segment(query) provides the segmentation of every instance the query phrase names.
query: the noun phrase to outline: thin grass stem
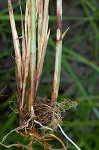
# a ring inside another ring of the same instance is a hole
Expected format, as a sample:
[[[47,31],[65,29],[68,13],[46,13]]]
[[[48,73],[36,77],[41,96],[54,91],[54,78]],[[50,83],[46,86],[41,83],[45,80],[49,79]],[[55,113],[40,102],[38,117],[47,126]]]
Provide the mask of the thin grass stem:
[[[61,65],[62,46],[62,0],[57,0],[57,28],[56,43],[56,51],[55,66],[54,77],[52,90],[51,101],[50,105],[53,106],[54,106],[57,100],[59,88],[60,80]]]
[[[37,93],[40,82],[40,77],[41,79],[43,65],[46,51],[46,49],[49,37],[50,31],[50,29],[48,32],[48,24],[49,20],[48,13],[49,4],[49,0],[46,0],[44,3],[44,8],[43,17],[42,24],[41,33],[39,35],[40,37],[39,38],[40,42],[38,46],[38,59],[37,66],[36,81],[36,93]]]
[[[38,0],[37,2],[38,10],[38,48],[39,46],[41,34],[42,30],[41,32],[42,27],[42,23],[43,15],[43,1],[42,0]],[[39,57],[39,52],[38,54],[38,59]]]
[[[31,40],[30,55],[30,88],[29,103],[29,111],[31,111],[32,113],[33,109],[33,105],[35,98],[35,82],[36,68],[36,0],[32,0],[30,1],[31,3]]]

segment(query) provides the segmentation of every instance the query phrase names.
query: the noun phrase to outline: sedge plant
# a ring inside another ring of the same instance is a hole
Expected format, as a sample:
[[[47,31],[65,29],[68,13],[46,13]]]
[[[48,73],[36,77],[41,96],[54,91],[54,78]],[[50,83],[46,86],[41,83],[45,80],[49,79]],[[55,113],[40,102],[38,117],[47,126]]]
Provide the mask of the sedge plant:
[[[63,109],[65,108],[63,106],[69,103],[65,100],[60,105],[57,100],[58,96],[59,87],[60,81],[61,63],[62,51],[62,41],[67,31],[67,29],[62,35],[62,0],[56,0],[56,12],[57,20],[56,43],[56,52],[55,61],[54,76],[52,89],[51,100],[46,97],[38,97],[38,90],[40,83],[43,68],[44,60],[47,48],[49,36],[50,36],[49,21],[49,0],[26,0],[26,5],[24,22],[23,19],[23,15],[21,5],[21,0],[18,0],[19,2],[21,17],[21,23],[22,35],[20,39],[17,32],[11,0],[8,0],[8,4],[10,20],[13,40],[15,55],[15,67],[16,79],[18,94],[18,121],[19,123],[17,128],[11,131],[4,137],[0,143],[3,146],[7,148],[13,147],[13,146],[25,148],[29,150],[33,150],[33,142],[37,141],[43,145],[47,149],[51,150],[52,148],[51,144],[49,144],[49,141],[55,139],[59,141],[62,145],[63,149],[65,150],[67,149],[65,145],[61,139],[53,133],[59,128],[63,135],[79,150],[81,150],[64,132],[61,126],[62,122],[61,112],[60,108]],[[15,131],[25,137],[29,139],[30,141],[28,145],[26,145],[19,143],[8,145],[8,146],[3,144],[8,135]],[[76,105],[71,105],[74,107]]]

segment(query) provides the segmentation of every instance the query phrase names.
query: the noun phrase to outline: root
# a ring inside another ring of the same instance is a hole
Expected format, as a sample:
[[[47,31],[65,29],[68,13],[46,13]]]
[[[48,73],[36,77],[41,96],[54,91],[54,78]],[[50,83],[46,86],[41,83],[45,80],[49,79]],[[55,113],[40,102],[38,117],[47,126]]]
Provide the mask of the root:
[[[53,138],[58,140],[62,145],[64,150],[67,150],[66,146],[64,144],[61,139],[56,136],[53,134],[48,134],[49,137],[53,137]]]
[[[29,147],[24,145],[19,143],[17,144],[6,145],[0,142],[0,145],[6,148],[16,147],[20,147],[28,149],[28,148]]]
[[[37,141],[38,142],[44,146],[44,148],[49,149],[47,150],[52,150],[52,148],[50,144],[48,142],[55,139],[59,141],[62,145],[63,146],[63,150],[67,150],[67,149],[62,140],[52,133],[55,131],[57,131],[58,126],[59,128],[60,129],[62,134],[64,135],[66,139],[72,143],[78,150],[82,150],[64,133],[64,132],[60,124],[62,123],[61,110],[64,109],[65,105],[65,102],[56,104],[56,105],[53,109],[50,105],[50,100],[46,98],[37,98],[35,104],[34,103],[34,108],[35,118],[33,118],[31,117],[29,112],[25,109],[27,108],[25,107],[22,112],[19,116],[20,117],[19,120],[20,120],[19,125],[21,125],[13,130],[11,130],[8,134],[4,136],[0,144],[1,145],[7,148],[9,148],[15,146],[22,147],[27,149],[32,150],[32,146],[33,142]],[[2,143],[6,140],[6,139],[12,132],[16,132],[20,134],[20,135],[30,139],[30,143],[27,146],[19,143],[15,144],[12,144],[7,146]],[[72,107],[76,105],[75,103],[72,103]],[[70,105],[69,108],[71,107]],[[69,102],[70,104],[70,101]],[[67,102],[66,103],[67,105]]]
[[[39,122],[35,120],[34,121],[35,123],[40,125],[42,129],[47,130],[53,131],[53,129],[47,126],[44,126]]]
[[[30,118],[25,125],[23,125],[12,130],[7,134],[4,136],[1,142],[2,144],[10,134],[14,132],[18,132],[18,131],[26,128],[27,126],[28,128],[28,124],[31,120],[31,118]]]
[[[68,141],[69,141],[79,150],[81,150],[71,139],[67,136],[60,125],[58,123],[58,126],[60,129],[62,133]]]

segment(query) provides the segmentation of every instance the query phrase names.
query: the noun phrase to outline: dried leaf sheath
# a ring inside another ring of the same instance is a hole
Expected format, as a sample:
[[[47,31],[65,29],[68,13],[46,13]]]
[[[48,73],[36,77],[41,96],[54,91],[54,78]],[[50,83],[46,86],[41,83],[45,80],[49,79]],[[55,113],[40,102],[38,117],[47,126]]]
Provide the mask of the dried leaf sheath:
[[[24,106],[24,102],[26,94],[26,85],[29,71],[29,67],[30,57],[30,43],[31,37],[30,36],[31,32],[30,17],[30,0],[28,0],[27,5],[27,12],[28,14],[25,24],[27,28],[27,32],[26,30],[27,34],[27,36],[25,36],[25,40],[27,37],[28,40],[26,42],[26,48],[25,63],[23,64],[24,66],[23,80],[22,84],[23,82],[22,89],[22,99],[23,103],[22,103]]]
[[[20,102],[21,101],[22,101],[20,105],[22,106],[20,106],[22,110],[22,108],[23,108],[25,96],[26,80],[25,77],[25,72],[27,68],[26,67],[25,57],[26,55],[26,45],[25,38],[24,27],[23,16],[21,4],[21,0],[19,0],[20,11],[21,17],[21,23],[22,37],[22,93],[20,94],[22,94]]]
[[[48,32],[48,23],[49,19],[48,14],[49,0],[46,0],[44,4],[44,8],[43,17],[42,24],[41,33],[39,34],[40,38],[39,36],[40,41],[38,47],[38,57],[37,66],[36,81],[36,93],[37,93],[40,82],[40,80],[42,72],[43,65],[45,56],[46,50],[47,45],[50,32],[49,30]]]
[[[21,58],[20,47],[19,40],[16,28],[14,17],[13,10],[11,2],[11,0],[8,0],[8,4],[9,12],[10,20],[12,32],[13,41],[14,43],[15,55],[16,69],[16,73],[17,85],[19,93],[20,93],[20,92],[22,88],[22,63]]]
[[[11,25],[12,33],[14,44],[15,55],[16,67],[16,71],[17,85],[19,93],[19,112],[21,113],[24,107],[25,97],[26,99],[26,86],[28,74],[29,67],[30,55],[30,30],[31,32],[30,23],[30,0],[27,1],[27,16],[26,16],[27,18],[25,22],[25,23],[27,30],[26,29],[24,34],[24,27],[22,19],[22,11],[21,4],[20,0],[19,0],[20,4],[21,18],[22,35],[22,60],[21,57],[20,47],[18,35],[16,29],[14,18],[14,15],[12,7],[11,0],[8,0],[9,12]]]
[[[61,64],[62,47],[62,0],[57,0],[57,28],[56,43],[56,50],[55,65],[54,78],[52,90],[51,102],[51,106],[54,106],[57,101],[59,87],[60,81]]]
[[[37,4],[38,16],[38,48],[39,46],[41,34],[42,26],[43,12],[43,1],[41,0],[37,0]],[[38,54],[38,59],[39,57],[39,52]]]
[[[28,25],[27,27],[28,23],[28,17],[29,13],[28,15],[29,11],[30,0],[27,0],[26,3],[25,16],[25,41],[27,46],[27,44],[28,36],[27,38],[28,34]]]
[[[23,63],[22,68],[22,72],[24,72],[23,69],[24,71],[24,66],[26,53],[26,46],[25,37],[24,28],[23,15],[21,4],[21,0],[19,0],[20,11],[21,17],[21,23],[22,37],[22,65]]]

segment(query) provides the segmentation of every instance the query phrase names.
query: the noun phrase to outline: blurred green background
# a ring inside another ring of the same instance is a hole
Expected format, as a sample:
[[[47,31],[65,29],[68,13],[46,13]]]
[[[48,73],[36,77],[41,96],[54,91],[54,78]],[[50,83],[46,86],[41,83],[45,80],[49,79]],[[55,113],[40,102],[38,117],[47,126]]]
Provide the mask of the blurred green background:
[[[63,33],[70,25],[70,28],[66,36],[63,41],[63,45],[62,66],[60,87],[59,94],[59,102],[64,98],[78,101],[78,105],[76,109],[71,109],[62,114],[63,116],[63,129],[72,140],[83,150],[99,150],[99,0],[63,0]],[[18,96],[17,98],[16,80],[15,82],[14,53],[13,44],[9,19],[7,4],[7,0],[0,0],[0,142],[4,136],[11,130],[17,127],[17,116],[15,113],[17,102]],[[52,85],[54,70],[55,48],[56,17],[55,16],[55,1],[50,0],[50,23],[51,35],[49,39],[43,72],[42,78],[39,90],[39,96],[46,96],[50,98],[51,94]],[[20,14],[19,9],[18,0],[13,0],[13,6],[15,14],[17,29],[20,37],[21,35],[21,31]],[[21,138],[17,133],[13,133],[9,135],[5,142],[6,145],[20,141],[26,144],[26,139]],[[58,136],[63,139],[64,143],[68,145],[68,150],[76,150],[76,148],[72,145],[58,132]],[[35,143],[33,148],[38,150],[43,148],[39,145]],[[57,149],[62,147],[54,141],[52,145],[56,144]],[[25,0],[22,0],[22,4],[23,10],[25,7]],[[4,150],[7,148],[0,147],[0,150]],[[10,148],[10,150],[19,149],[17,148]]]

